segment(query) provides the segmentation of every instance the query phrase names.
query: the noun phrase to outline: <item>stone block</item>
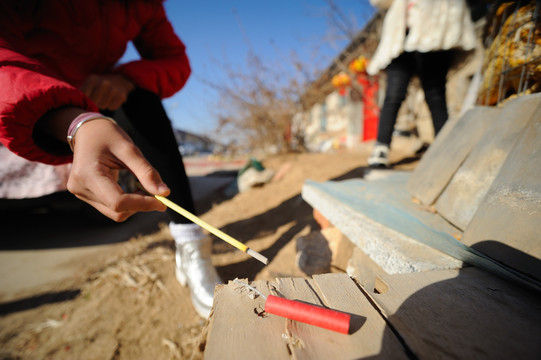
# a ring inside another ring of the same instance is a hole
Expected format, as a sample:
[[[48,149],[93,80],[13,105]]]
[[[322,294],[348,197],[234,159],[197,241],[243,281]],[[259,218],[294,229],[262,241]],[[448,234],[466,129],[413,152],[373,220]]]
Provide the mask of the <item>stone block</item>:
[[[302,192],[303,199],[316,209],[385,271],[390,274],[442,269],[451,269],[461,267],[462,262],[444,253],[443,249],[452,252],[454,248],[448,244],[457,240],[452,236],[459,231],[437,215],[432,213],[422,206],[413,202],[405,187],[409,173],[400,173],[388,172],[386,178],[377,181],[349,180],[337,182],[318,183],[308,180],[304,184]],[[439,246],[441,250],[435,250]]]

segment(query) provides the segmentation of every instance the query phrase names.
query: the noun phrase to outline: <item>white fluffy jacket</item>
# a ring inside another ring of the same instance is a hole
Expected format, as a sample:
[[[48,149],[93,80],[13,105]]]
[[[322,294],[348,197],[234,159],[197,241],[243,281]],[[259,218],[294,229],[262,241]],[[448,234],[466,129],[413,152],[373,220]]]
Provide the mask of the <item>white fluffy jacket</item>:
[[[415,0],[416,11],[410,13],[409,16],[414,16],[408,20],[409,31],[406,38],[406,19],[408,4],[408,0],[369,0],[373,5],[383,9],[388,8],[383,24],[381,38],[377,49],[367,68],[367,72],[372,75],[385,68],[404,51],[410,52],[414,51],[425,52],[441,50],[457,49],[470,50],[476,46],[475,33],[468,6],[464,0]]]

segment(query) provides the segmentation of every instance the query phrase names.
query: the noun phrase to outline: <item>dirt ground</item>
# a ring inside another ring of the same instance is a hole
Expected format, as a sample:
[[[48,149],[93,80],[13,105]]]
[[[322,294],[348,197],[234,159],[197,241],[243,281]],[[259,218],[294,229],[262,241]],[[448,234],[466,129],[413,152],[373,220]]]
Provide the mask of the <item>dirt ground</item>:
[[[200,359],[204,356],[206,320],[200,318],[192,308],[188,289],[179,285],[174,276],[174,243],[163,223],[160,231],[144,236],[134,237],[127,241],[107,246],[107,257],[92,258],[92,254],[84,256],[72,265],[78,274],[63,281],[42,286],[25,293],[18,301],[0,304],[0,359]],[[237,195],[230,199],[216,198],[212,207],[201,216],[204,220],[269,258],[270,263],[265,266],[216,237],[213,243],[213,261],[224,281],[238,278],[273,280],[278,277],[303,277],[307,276],[295,265],[295,239],[319,227],[313,218],[313,210],[300,196],[303,183],[308,178],[316,181],[337,180],[362,177],[365,170],[369,147],[353,151],[341,150],[324,154],[292,154],[268,157],[262,161],[264,166],[282,174],[280,178],[265,185]],[[412,169],[418,159],[400,151],[391,151],[391,157],[395,169]]]

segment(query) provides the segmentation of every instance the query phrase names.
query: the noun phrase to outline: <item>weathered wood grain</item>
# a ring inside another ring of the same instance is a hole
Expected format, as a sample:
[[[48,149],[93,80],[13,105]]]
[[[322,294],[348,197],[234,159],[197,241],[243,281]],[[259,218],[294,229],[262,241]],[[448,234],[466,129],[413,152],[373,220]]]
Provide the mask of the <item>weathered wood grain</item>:
[[[346,274],[325,274],[312,279],[292,278],[279,279],[272,283],[258,281],[251,283],[265,294],[272,293],[289,299],[309,302],[352,314],[351,334],[346,335],[272,315],[261,317],[254,313],[254,308],[264,308],[264,300],[260,297],[252,299],[238,289],[238,285],[231,282],[227,285],[219,287],[216,292],[213,312],[210,318],[209,332],[205,352],[205,359],[246,359],[250,358],[263,359],[353,359],[377,356],[394,359],[407,358],[403,347],[393,334],[382,348],[382,336],[389,334],[385,321],[352,280]]]
[[[383,277],[390,290],[384,294],[369,294],[416,355],[422,359],[535,359],[541,356],[541,298],[539,294],[525,289],[500,279],[475,267],[469,267],[459,270],[447,270],[395,275]]]
[[[491,119],[490,124],[462,164],[455,173],[447,186],[438,199],[435,206],[439,214],[460,229],[465,230],[479,207],[492,183],[498,174],[506,158],[523,133],[525,128],[537,109],[541,108],[541,93],[517,98],[504,105],[497,117]],[[440,162],[446,163],[452,156],[440,157]],[[520,163],[527,164],[527,159],[518,159]],[[467,128],[461,136],[468,136]]]
[[[498,115],[501,109],[492,107],[476,107],[467,112],[460,118],[448,121],[422,158],[409,180],[407,188],[410,193],[424,204],[429,205],[433,204],[447,185],[449,181],[490,125],[491,120]]]
[[[221,285],[216,287],[212,314],[209,318],[209,332],[207,338],[207,345],[204,352],[205,359],[285,359],[289,358],[289,352],[281,336],[284,329],[283,323],[270,318],[264,318],[257,315],[253,309],[264,309],[264,299],[260,297],[253,299],[248,296],[246,290],[241,290],[239,285],[231,282],[227,285]],[[267,296],[269,292],[266,282],[259,282],[254,285]]]
[[[541,242],[539,241],[541,232],[541,106],[539,106],[528,126],[511,151],[466,230],[463,239],[464,244],[472,247],[505,264],[541,281]]]

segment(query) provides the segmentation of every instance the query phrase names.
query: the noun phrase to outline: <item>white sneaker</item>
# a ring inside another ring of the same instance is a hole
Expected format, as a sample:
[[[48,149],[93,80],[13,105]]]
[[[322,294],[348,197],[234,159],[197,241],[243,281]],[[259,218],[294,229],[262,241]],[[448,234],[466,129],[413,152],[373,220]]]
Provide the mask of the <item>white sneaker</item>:
[[[389,153],[390,149],[388,145],[379,143],[376,143],[373,150],[371,155],[368,160],[369,167],[376,168],[385,168],[389,167]]]
[[[176,276],[181,285],[185,286],[188,285],[190,289],[192,304],[199,315],[204,318],[208,318],[213,304],[214,289],[216,284],[221,284],[222,282],[215,269],[211,261],[212,242],[208,236],[199,240],[191,241],[181,244],[176,243]]]

